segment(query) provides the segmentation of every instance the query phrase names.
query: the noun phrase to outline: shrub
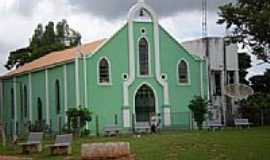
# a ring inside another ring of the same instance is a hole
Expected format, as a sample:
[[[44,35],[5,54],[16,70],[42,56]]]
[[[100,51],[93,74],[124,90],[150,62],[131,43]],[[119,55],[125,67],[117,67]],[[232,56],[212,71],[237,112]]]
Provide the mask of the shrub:
[[[194,99],[192,99],[188,107],[192,111],[195,122],[196,122],[199,129],[200,130],[202,129],[202,125],[205,119],[206,119],[205,114],[207,113],[207,109],[208,101],[199,96],[195,96]]]

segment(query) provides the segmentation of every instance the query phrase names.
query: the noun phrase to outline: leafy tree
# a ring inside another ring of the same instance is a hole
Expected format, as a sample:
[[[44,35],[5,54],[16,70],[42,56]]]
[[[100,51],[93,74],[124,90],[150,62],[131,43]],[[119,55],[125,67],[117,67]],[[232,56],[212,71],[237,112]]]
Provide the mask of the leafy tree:
[[[8,69],[12,69],[16,64],[16,68],[17,67],[21,66],[28,62],[30,62],[31,53],[31,49],[27,47],[28,48],[23,48],[13,51],[10,52],[7,63],[6,62],[5,67]]]
[[[61,20],[63,21],[58,22],[55,28],[54,22],[49,22],[45,27],[45,31],[42,24],[38,24],[30,41],[29,46],[24,48],[13,51],[11,51],[7,62],[5,66],[9,70],[15,67],[19,67],[25,64],[43,56],[53,51],[57,51],[76,46],[80,43],[81,37],[79,33],[74,30],[70,28],[66,20]]]
[[[207,109],[208,101],[199,96],[195,96],[194,99],[192,99],[188,107],[190,107],[188,108],[192,111],[194,118],[195,122],[196,122],[199,129],[200,130],[202,129],[202,125],[206,118],[205,115],[207,113]]]
[[[248,73],[247,69],[251,67],[251,57],[246,53],[238,53],[238,57],[239,71],[239,77],[240,83],[246,84],[248,85],[249,83],[245,78]]]
[[[242,100],[240,103],[241,108],[240,109],[240,113],[242,113],[242,116],[250,119],[254,123],[258,123],[260,120],[260,124],[264,126],[265,112],[268,109],[270,109],[270,94],[262,93],[258,92],[253,95],[248,97],[248,99],[246,100]]]
[[[69,108],[66,113],[68,118],[68,128],[69,130],[73,130],[73,132],[79,132],[80,135],[81,129],[83,129],[86,125],[86,123],[91,121],[92,120],[91,113],[87,108],[78,107],[80,108]]]
[[[254,92],[259,93],[270,94],[269,90],[270,86],[270,69],[267,69],[265,73],[263,74],[265,75],[260,75],[254,76],[249,79],[251,82],[251,87],[253,88]]]
[[[251,47],[252,53],[258,57],[266,62],[270,62],[270,58],[269,54],[270,50],[270,0],[237,0],[237,3],[229,3],[225,5],[220,7],[220,11],[219,13],[220,19],[216,22],[219,24],[226,24],[227,29],[231,29],[231,35],[227,37],[229,37],[229,43],[241,43],[245,46]]]

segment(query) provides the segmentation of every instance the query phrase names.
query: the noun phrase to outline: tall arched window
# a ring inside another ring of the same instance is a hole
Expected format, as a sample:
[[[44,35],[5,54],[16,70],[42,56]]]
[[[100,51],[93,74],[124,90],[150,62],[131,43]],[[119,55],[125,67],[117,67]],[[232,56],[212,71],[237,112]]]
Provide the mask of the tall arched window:
[[[56,106],[56,114],[60,114],[61,107],[59,106],[61,105],[60,102],[60,87],[59,80],[56,80],[55,85],[55,92],[56,100],[55,98]]]
[[[11,92],[11,118],[14,119],[15,117],[15,107],[14,94],[14,90],[12,87]]]
[[[23,96],[24,94],[23,101],[23,105],[24,113],[24,117],[27,117],[28,111],[28,98],[27,91],[27,87],[25,84],[23,91]]]
[[[99,67],[98,65],[99,69],[99,83],[109,83],[110,81],[110,68],[109,63],[106,58],[102,58],[99,62]]]
[[[140,75],[148,75],[149,73],[149,63],[148,48],[148,43],[146,39],[145,38],[141,38],[143,39],[140,39],[139,44],[139,71]]]
[[[185,83],[183,84],[189,83],[188,74],[188,64],[185,62],[187,61],[181,60],[179,64],[178,62],[178,82],[181,83]]]
[[[42,121],[43,120],[42,111],[42,103],[41,98],[38,98],[37,104],[38,114],[37,112],[38,116],[38,118],[37,116],[38,121]]]

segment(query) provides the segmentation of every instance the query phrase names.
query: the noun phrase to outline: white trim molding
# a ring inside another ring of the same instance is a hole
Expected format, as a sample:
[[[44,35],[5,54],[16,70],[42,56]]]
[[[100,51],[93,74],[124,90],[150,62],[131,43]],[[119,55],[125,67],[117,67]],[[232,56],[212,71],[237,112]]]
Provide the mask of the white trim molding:
[[[29,118],[31,122],[32,123],[33,123],[32,120],[33,122],[32,115],[32,75],[30,72],[28,75],[28,80],[29,86],[28,84],[29,88]]]
[[[171,108],[169,107],[164,107],[164,126],[166,127],[171,126]]]
[[[65,122],[67,122],[67,118],[66,111],[68,110],[68,106],[66,105],[68,105],[67,98],[67,67],[65,63],[63,71],[64,81],[64,104],[65,118]]]
[[[76,57],[75,62],[75,78],[76,92],[76,107],[79,107],[80,103],[80,92],[79,77],[79,59],[80,58]]]
[[[189,74],[191,74],[190,70],[190,66],[188,61],[184,58],[180,58],[182,59],[178,60],[176,67],[176,74],[177,84],[181,86],[187,86],[191,85],[191,77],[190,79],[191,75]],[[182,61],[186,63],[187,67],[187,78],[188,82],[186,83],[180,83],[179,76],[179,66]]]
[[[50,127],[50,116],[49,101],[49,95],[48,80],[48,69],[46,69],[45,72],[45,85],[46,99],[46,122]]]
[[[84,99],[85,97],[85,107],[88,108],[89,107],[88,104],[88,97],[87,82],[87,65],[86,56],[83,57],[84,71],[84,90],[85,94],[84,92],[85,96]]]
[[[104,56],[103,56],[98,59],[100,60],[98,60],[96,65],[97,67],[96,72],[97,70],[97,77],[96,75],[97,79],[97,84],[101,86],[111,86],[112,84],[112,73],[111,69],[112,71],[112,66],[110,61],[108,57]],[[99,65],[101,61],[101,60],[105,59],[107,61],[108,65],[109,82],[104,82],[102,83],[98,80],[100,80],[100,74]]]
[[[14,105],[13,108],[14,106],[14,127],[13,138],[16,138],[17,134],[17,86],[16,82],[17,84],[16,79],[16,77],[14,77],[13,80],[13,89],[14,103],[13,101]]]
[[[136,15],[136,12],[142,9],[143,9],[148,12],[150,16],[152,19],[154,27],[154,43],[155,63],[156,75],[155,75],[158,82],[163,88],[164,101],[164,105],[168,105],[170,104],[169,99],[169,91],[167,81],[161,79],[160,72],[160,60],[159,31],[158,18],[156,14],[152,8],[143,1],[139,1],[129,10],[128,19],[128,25],[129,55],[129,76],[128,80],[123,83],[123,106],[129,106],[129,94],[128,89],[130,85],[134,82],[135,78],[135,58],[134,37],[134,33],[133,22]]]

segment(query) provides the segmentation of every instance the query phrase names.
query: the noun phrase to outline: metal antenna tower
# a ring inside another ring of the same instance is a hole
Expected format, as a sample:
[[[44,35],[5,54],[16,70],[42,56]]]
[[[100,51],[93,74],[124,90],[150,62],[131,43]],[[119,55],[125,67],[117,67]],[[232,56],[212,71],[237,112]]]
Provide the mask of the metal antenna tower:
[[[208,36],[207,23],[207,15],[208,17],[207,10],[207,0],[202,0],[202,38],[204,38]]]

